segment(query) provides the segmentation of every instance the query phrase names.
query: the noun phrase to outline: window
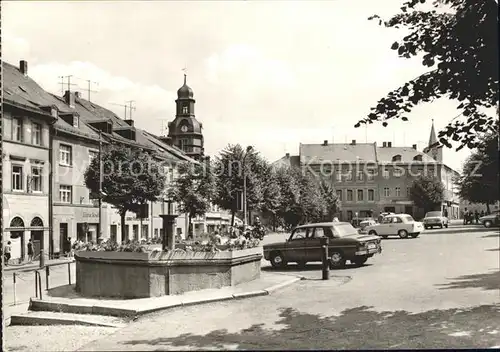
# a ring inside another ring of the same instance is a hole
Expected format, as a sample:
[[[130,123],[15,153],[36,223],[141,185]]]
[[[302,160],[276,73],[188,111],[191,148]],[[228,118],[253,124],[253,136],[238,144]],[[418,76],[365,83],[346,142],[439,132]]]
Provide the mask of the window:
[[[42,128],[40,124],[36,123],[33,123],[32,126],[32,144],[37,145],[41,145],[42,132]]]
[[[412,159],[415,161],[422,161],[422,155],[417,155]]]
[[[403,222],[402,219],[396,216],[392,218],[392,223],[401,223]]]
[[[338,200],[341,201],[342,201],[342,190],[337,190],[336,192]]]
[[[73,115],[73,127],[74,127],[78,128],[79,126],[79,117],[75,115]]]
[[[363,192],[364,194],[363,190],[357,190],[357,200],[359,201],[363,201]]]
[[[395,190],[395,195],[396,197],[400,197],[401,195],[401,191],[400,187],[396,187]]]
[[[434,168],[430,167],[429,169],[428,167],[427,174],[429,177],[430,177],[434,175]]]
[[[385,197],[389,197],[390,195],[390,189],[387,187],[385,187],[384,190],[384,195]]]
[[[368,170],[367,174],[367,178],[369,181],[373,181],[374,179],[374,174],[375,174],[374,170]]]
[[[89,151],[89,164],[92,163],[93,160],[98,157],[98,151],[90,150]]]
[[[20,118],[13,118],[13,140],[18,142],[22,142],[23,140],[23,126],[22,119]]]
[[[20,166],[14,166],[16,165],[12,166],[12,190],[15,191],[23,191],[23,168]]]
[[[314,238],[319,238],[326,237],[325,232],[323,228],[318,227],[314,229],[313,239]]]
[[[389,171],[387,169],[383,169],[382,172],[383,177],[387,179],[390,177]]]
[[[35,192],[42,192],[42,169],[39,167],[33,167],[32,170],[31,179],[31,183],[32,191]]]
[[[395,168],[393,174],[396,177],[401,177],[403,173],[403,170],[400,168]]]
[[[351,190],[347,190],[347,201],[353,201],[353,191]]]
[[[392,157],[392,161],[394,162],[398,162],[401,161],[401,155],[396,155]]]
[[[72,149],[70,146],[64,145],[61,144],[60,147],[59,151],[60,157],[60,164],[68,166],[71,166],[72,160]]]
[[[357,179],[358,181],[362,181],[363,179],[363,172],[362,170],[358,170],[357,173]]]
[[[368,201],[374,201],[374,191],[373,189],[369,189],[368,192]]]
[[[353,219],[353,212],[349,210],[348,212],[347,210],[347,220],[350,221]]]
[[[309,230],[305,228],[301,228],[294,231],[290,238],[292,240],[297,240],[304,239],[306,238],[307,230]]]
[[[346,180],[350,181],[351,179],[352,181],[352,170],[348,170],[350,171],[347,171],[346,176]]]
[[[71,203],[72,201],[72,187],[67,185],[60,185],[60,192],[59,190],[60,195],[60,199],[61,203]]]
[[[188,114],[188,106],[183,106],[182,109],[182,113],[184,114]]]
[[[336,174],[335,172],[336,177],[336,181],[342,181],[342,174],[340,170],[336,170]]]

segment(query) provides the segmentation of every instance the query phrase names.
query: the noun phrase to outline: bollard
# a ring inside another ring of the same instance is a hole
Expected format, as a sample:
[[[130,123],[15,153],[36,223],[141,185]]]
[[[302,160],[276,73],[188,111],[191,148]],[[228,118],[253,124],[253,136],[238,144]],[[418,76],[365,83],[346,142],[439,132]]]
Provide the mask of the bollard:
[[[329,241],[328,237],[323,237],[321,238],[322,256],[322,280],[329,280],[329,270],[328,249]]]
[[[71,285],[71,263],[68,263],[68,271],[69,285]]]
[[[41,276],[41,272],[38,272],[38,283],[40,298],[41,301],[43,297],[42,296],[42,291]]]
[[[47,266],[45,267],[46,271],[46,289],[48,292],[49,288],[49,266]]]
[[[13,273],[13,287],[14,301],[14,305],[16,305],[16,273]]]

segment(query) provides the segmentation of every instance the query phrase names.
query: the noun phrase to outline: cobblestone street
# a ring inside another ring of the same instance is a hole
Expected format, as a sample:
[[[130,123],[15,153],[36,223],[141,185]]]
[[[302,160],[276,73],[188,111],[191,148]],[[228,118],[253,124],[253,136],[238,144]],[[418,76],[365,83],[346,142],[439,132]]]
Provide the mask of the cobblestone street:
[[[84,346],[80,350],[149,350],[224,349],[285,349],[440,348],[492,347],[500,344],[500,305],[499,242],[498,231],[469,226],[427,231],[418,239],[402,240],[383,240],[384,252],[360,268],[351,267],[332,272],[330,281],[322,281],[319,265],[311,264],[304,270],[300,271],[292,266],[283,273],[303,275],[305,279],[294,285],[268,296],[233,302],[226,302],[183,308],[146,317],[107,337]],[[263,270],[271,270],[267,265]]]

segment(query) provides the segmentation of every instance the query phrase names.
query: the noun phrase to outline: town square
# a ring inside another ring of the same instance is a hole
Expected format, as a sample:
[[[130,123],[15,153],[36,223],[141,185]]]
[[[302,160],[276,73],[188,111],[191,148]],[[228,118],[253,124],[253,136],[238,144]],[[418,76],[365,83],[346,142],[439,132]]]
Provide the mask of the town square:
[[[10,351],[208,350],[235,350],[500,348],[500,241],[498,65],[496,2],[376,0],[357,5],[342,1],[244,2],[2,2],[2,272],[3,350]]]

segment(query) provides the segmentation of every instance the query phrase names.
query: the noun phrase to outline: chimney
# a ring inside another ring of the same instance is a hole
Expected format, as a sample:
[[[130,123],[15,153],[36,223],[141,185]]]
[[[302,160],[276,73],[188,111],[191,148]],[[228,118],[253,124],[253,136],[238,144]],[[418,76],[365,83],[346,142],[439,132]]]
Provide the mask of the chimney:
[[[75,95],[69,91],[66,91],[64,95],[64,99],[67,105],[68,105],[73,108],[74,108],[75,102]]]
[[[413,144],[412,147],[414,150],[417,150],[417,145],[415,144]]]
[[[82,92],[76,92],[74,93],[76,98],[81,99],[82,98],[81,93]]]
[[[325,141],[324,139],[323,146],[327,146],[328,145],[328,141],[326,140]]]
[[[352,144],[351,142],[352,145],[356,145],[356,140],[352,140]]]
[[[23,60],[21,60],[19,64],[19,68],[21,73],[26,76],[28,75],[28,65],[27,61]]]
[[[129,120],[124,120],[124,122],[125,122],[129,125],[133,127],[134,125],[134,120],[128,119]]]
[[[383,142],[383,147],[387,147],[387,143],[385,142]]]
[[[290,157],[290,153],[286,153],[286,158],[289,159]]]
[[[390,147],[388,148],[392,147],[392,142],[387,142],[387,147]]]

